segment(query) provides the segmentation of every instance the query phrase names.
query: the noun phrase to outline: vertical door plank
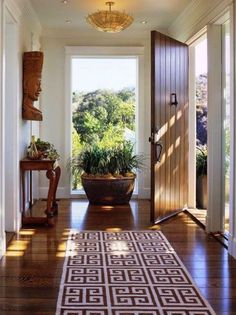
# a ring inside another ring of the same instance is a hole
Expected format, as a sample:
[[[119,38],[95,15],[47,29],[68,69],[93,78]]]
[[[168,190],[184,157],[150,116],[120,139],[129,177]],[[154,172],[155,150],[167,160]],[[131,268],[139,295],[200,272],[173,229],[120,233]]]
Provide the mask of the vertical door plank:
[[[175,146],[175,133],[176,113],[176,108],[174,105],[170,105],[170,137],[171,151],[170,162],[171,182],[171,209],[176,209],[177,207],[175,192],[176,175],[175,168],[176,163]],[[176,91],[176,54],[175,45],[171,40],[171,89],[171,93],[175,93]]]
[[[175,171],[176,175],[175,190],[176,205],[176,209],[180,209],[180,138],[181,134],[180,127],[181,129],[180,118],[180,112],[181,114],[180,107],[180,103],[176,107],[176,113],[175,134],[175,152],[176,158]],[[176,52],[176,93],[178,98],[180,102],[180,51],[180,47],[178,46],[175,48]]]
[[[166,54],[165,48],[166,50],[165,43],[165,36],[161,35],[161,42],[160,40],[161,48],[161,61],[160,70],[161,74],[160,89],[160,93],[161,97],[160,102],[160,106],[161,110],[160,115],[161,120],[160,123],[160,135],[161,143],[163,146],[163,150],[160,163],[160,207],[159,212],[162,217],[165,213],[165,181],[165,172],[166,150],[166,146],[165,137],[166,129],[165,122],[166,124],[165,109],[165,84],[166,76],[165,69],[166,71],[165,60],[165,52]]]
[[[184,201],[185,205],[183,206],[187,206],[188,202],[188,191],[189,181],[188,183],[189,177],[188,161],[189,159],[189,103],[188,96],[189,92],[188,90],[189,76],[189,72],[188,63],[189,65],[188,49],[186,46],[184,50],[185,55],[184,60],[185,61],[184,66],[184,71],[185,75],[184,82],[184,110],[185,130],[184,138],[185,148],[184,152],[185,154],[184,158],[185,174],[185,178],[184,197]]]
[[[166,124],[166,135],[165,140],[166,146],[165,150],[166,152],[165,173],[165,179],[166,183],[165,187],[166,195],[166,200],[165,209],[170,212],[171,206],[171,185],[170,178],[171,180],[170,167],[170,148],[171,144],[170,129],[170,96],[171,92],[170,88],[171,82],[170,83],[171,77],[171,71],[170,62],[171,58],[170,53],[171,53],[170,48],[171,50],[170,43],[170,38],[166,38],[166,53],[165,51],[166,57],[166,79],[165,86],[166,84],[165,97],[165,102]]]
[[[184,56],[185,58],[184,51],[184,47],[180,47],[180,91],[179,96],[180,124],[180,170],[179,174],[180,178],[180,208],[182,204],[183,206],[184,204],[184,198],[185,178],[185,167],[184,163],[185,159],[185,141],[184,137],[185,129],[184,108],[184,99],[185,101],[184,94],[184,81],[185,77],[184,70],[185,70],[184,65]]]

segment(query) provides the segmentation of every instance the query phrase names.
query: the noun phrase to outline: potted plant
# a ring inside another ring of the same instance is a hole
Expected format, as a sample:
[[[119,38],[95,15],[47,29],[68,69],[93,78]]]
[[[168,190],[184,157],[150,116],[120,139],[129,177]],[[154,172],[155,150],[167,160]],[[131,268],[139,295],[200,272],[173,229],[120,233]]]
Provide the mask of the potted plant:
[[[59,154],[52,143],[45,141],[44,141],[39,138],[35,141],[35,136],[32,136],[31,142],[28,148],[28,158],[31,159],[38,159],[47,158],[51,160],[58,160],[60,159],[60,155]]]
[[[133,145],[129,142],[126,141],[114,148],[101,148],[96,145],[87,148],[71,161],[70,165],[72,172],[76,172],[81,174],[82,185],[88,198],[90,203],[95,204],[111,205],[120,204],[124,204],[129,202],[133,192],[136,175],[135,172],[143,166],[143,155],[135,155],[133,152]]]
[[[197,147],[196,166],[197,181],[196,190],[197,204],[199,208],[206,209],[207,207],[207,147],[205,146],[200,146],[202,147]]]

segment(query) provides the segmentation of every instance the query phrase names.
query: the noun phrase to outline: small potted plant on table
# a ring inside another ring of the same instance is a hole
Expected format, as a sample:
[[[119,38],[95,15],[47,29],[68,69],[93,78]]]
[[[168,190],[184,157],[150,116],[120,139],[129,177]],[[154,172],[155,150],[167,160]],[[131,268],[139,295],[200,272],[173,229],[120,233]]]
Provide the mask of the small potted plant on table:
[[[52,143],[45,141],[44,141],[39,138],[35,141],[35,136],[32,136],[30,146],[29,144],[27,155],[29,159],[35,160],[40,159],[47,158],[51,160],[58,160],[60,159],[60,155],[59,154]]]
[[[90,203],[95,204],[107,205],[124,204],[129,202],[133,193],[136,175],[135,171],[141,169],[143,165],[143,155],[135,155],[133,152],[133,145],[129,142],[126,141],[114,148],[100,148],[99,146],[95,145],[86,149],[73,159],[70,165],[75,172],[80,172],[81,176],[82,185]]]

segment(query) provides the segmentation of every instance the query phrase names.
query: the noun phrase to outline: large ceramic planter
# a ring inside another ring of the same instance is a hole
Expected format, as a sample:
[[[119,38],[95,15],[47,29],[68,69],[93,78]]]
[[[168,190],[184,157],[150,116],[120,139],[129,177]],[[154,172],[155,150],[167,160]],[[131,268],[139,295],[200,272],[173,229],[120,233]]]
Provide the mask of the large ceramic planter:
[[[197,203],[198,208],[205,209],[207,209],[208,203],[207,185],[207,175],[202,175],[204,176],[198,176],[197,179],[196,195]]]
[[[130,177],[114,178],[106,178],[86,177],[82,176],[82,184],[85,191],[88,199],[90,203],[94,204],[105,205],[113,205],[124,204],[129,203],[134,189],[135,176]]]

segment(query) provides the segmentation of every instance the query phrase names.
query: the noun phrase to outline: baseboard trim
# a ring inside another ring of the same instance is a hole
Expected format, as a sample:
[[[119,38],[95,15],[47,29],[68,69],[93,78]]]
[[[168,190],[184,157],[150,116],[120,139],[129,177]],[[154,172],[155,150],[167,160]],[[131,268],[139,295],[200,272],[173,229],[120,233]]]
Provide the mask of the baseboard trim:
[[[149,188],[143,188],[139,189],[138,195],[138,199],[150,199],[151,193],[151,189]]]
[[[228,250],[229,254],[235,258],[236,260],[236,238],[231,235],[229,235],[228,244]]]
[[[0,259],[2,258],[6,251],[6,236],[4,231],[4,235],[1,237],[0,238]]]
[[[57,188],[57,192],[56,196],[57,198],[61,198],[65,199],[70,198],[70,195],[68,195],[68,191],[66,187],[59,187]],[[39,187],[39,197],[40,199],[44,199],[47,198],[48,192],[48,187]]]

